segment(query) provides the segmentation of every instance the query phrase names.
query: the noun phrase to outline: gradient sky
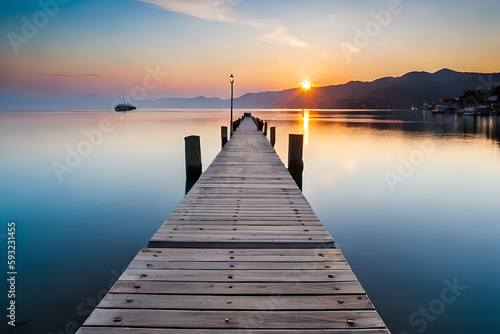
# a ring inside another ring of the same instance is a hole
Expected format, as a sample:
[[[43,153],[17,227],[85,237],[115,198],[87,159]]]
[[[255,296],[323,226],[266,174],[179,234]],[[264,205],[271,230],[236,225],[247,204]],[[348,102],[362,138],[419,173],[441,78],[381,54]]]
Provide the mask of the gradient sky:
[[[0,93],[28,95],[98,93],[115,94],[142,86],[149,68],[162,71],[158,86],[148,90],[148,97],[189,97],[202,95],[227,98],[229,94],[229,74],[235,74],[235,96],[266,90],[278,90],[296,87],[303,79],[308,79],[316,86],[345,83],[351,80],[370,81],[383,76],[399,76],[411,71],[436,71],[445,67],[459,71],[482,72],[500,72],[500,2],[496,0],[465,1],[461,0],[400,0],[367,0],[347,1],[325,0],[104,0],[28,0],[3,1],[0,5]],[[57,3],[59,8],[51,16],[42,14],[41,3]],[[22,26],[35,21],[39,26],[35,34]],[[360,38],[358,31],[364,31],[369,34]],[[378,21],[373,15],[382,11]]]

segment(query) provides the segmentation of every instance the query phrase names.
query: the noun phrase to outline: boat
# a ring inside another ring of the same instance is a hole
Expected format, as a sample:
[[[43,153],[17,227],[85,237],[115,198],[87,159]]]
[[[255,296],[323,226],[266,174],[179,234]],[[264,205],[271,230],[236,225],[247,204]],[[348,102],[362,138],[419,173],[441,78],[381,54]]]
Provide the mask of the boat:
[[[496,115],[498,111],[494,108],[490,106],[485,106],[483,107],[469,107],[462,109],[461,109],[457,112],[464,115]]]
[[[433,113],[439,114],[443,114],[449,112],[453,112],[457,109],[455,107],[447,105],[435,105],[437,106],[433,109],[432,110]]]
[[[114,110],[117,112],[124,112],[134,110],[138,109],[132,104],[130,103],[125,103],[125,101],[123,93],[122,92],[122,97],[123,103],[120,103],[115,106]]]

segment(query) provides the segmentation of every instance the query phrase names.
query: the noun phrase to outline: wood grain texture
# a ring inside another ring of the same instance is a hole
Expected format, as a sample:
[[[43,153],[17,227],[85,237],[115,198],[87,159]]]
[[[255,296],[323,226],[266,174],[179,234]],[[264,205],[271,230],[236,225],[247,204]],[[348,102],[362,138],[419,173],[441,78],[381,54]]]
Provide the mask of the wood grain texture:
[[[147,248],[140,250],[128,267],[77,333],[86,334],[238,334],[245,333],[276,334],[390,334],[340,250],[335,248],[333,240],[320,221],[273,149],[251,118],[247,117],[211,165],[155,234]]]
[[[260,248],[264,243],[266,248],[280,248],[292,245],[302,248],[315,247],[320,243],[334,248],[334,240],[323,226],[267,139],[256,127],[253,121],[247,117],[230,140],[178,206],[151,239],[149,247],[157,247],[198,247]],[[241,225],[247,228],[237,228]]]
[[[86,327],[77,332],[80,334],[157,334],[176,334],[180,333],[184,334],[354,334],[389,334],[390,332],[386,329],[330,329],[310,330],[306,329],[294,330],[272,330],[250,329],[252,330],[239,329],[235,330],[231,329],[183,329],[181,333],[178,329],[167,329],[133,328],[99,327]]]

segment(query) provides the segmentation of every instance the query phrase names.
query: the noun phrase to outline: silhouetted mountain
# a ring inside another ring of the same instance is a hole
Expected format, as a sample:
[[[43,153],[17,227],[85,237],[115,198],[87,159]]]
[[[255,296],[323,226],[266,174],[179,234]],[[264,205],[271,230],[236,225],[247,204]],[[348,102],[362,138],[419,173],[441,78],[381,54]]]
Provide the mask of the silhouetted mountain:
[[[435,73],[421,72],[411,72],[399,77],[385,77],[370,82],[352,81],[344,84],[313,88],[306,94],[299,88],[280,91],[253,93],[246,94],[234,100],[234,107],[238,109],[267,108],[285,108],[300,109],[305,107],[310,109],[349,108],[408,108],[412,106],[420,106],[424,103],[431,103],[443,98],[453,98],[461,96],[467,90],[488,90],[493,86],[500,86],[500,73],[466,73],[453,71],[449,69],[443,69]],[[80,95],[28,97],[4,94],[0,96],[0,110],[50,110],[73,109],[112,109],[114,105],[120,101],[120,97],[115,95],[84,94]],[[172,108],[176,109],[195,108],[229,108],[230,104],[228,99],[199,97],[192,98],[171,98],[149,99],[142,101],[127,101],[137,105],[139,110],[149,108]]]
[[[246,109],[251,108],[261,108],[261,109],[278,107],[279,104],[281,104],[292,96],[298,90],[294,89],[290,89],[282,91],[267,92],[255,93],[248,93],[234,100],[234,104],[236,108]]]
[[[490,90],[492,86],[500,86],[500,73],[465,73],[457,72],[447,69],[443,69],[435,73],[419,72],[411,72],[399,77],[388,77],[369,82],[352,81],[345,84],[314,88],[311,92],[305,103],[308,108],[407,108],[411,106],[420,106],[424,103],[432,103],[443,98],[454,98],[463,95],[464,91],[470,89]],[[304,95],[297,92],[292,99],[292,94],[286,99],[277,102],[273,107],[284,108],[302,108],[304,104]]]

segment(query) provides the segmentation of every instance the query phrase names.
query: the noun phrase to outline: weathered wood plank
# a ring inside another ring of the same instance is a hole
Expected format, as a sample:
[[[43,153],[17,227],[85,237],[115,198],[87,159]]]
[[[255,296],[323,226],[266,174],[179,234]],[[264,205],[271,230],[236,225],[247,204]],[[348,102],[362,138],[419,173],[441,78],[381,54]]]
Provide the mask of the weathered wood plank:
[[[183,270],[187,269],[196,270],[216,270],[233,269],[242,270],[240,269],[253,270],[261,269],[270,270],[302,270],[306,268],[308,269],[317,270],[332,269],[337,270],[349,270],[350,268],[347,262],[276,262],[246,261],[242,262],[226,261],[213,261],[193,262],[183,261],[185,262],[167,261],[155,261],[133,260],[128,268],[133,269],[174,269]]]
[[[341,249],[323,248],[319,246],[314,249],[298,249],[294,248],[286,249],[264,249],[260,248],[248,249],[236,249],[232,250],[224,249],[210,249],[200,250],[189,248],[177,248],[173,249],[159,248],[146,248],[140,250],[139,255],[144,254],[159,254],[163,255],[182,254],[190,254],[198,256],[206,256],[226,254],[234,254],[244,256],[269,256],[278,255],[284,257],[302,255],[313,256],[315,261],[325,257],[326,256],[337,256],[345,261]],[[171,258],[170,260],[176,260]]]
[[[77,333],[82,334],[234,334],[239,333],[324,334],[333,333],[385,334],[389,333],[340,250],[334,248],[333,239],[318,218],[268,141],[256,127],[251,119],[246,119],[207,170],[152,238],[149,245],[159,247],[142,249]]]
[[[296,282],[328,282],[351,281],[357,280],[354,275],[350,270],[301,270],[292,271],[290,270],[228,270],[224,271],[218,270],[163,270],[141,269],[129,269],[125,270],[120,279],[125,280],[154,281],[188,281],[193,282],[197,281],[218,282]]]
[[[256,226],[246,225],[230,225],[226,224],[222,225],[196,224],[191,224],[178,223],[174,224],[168,224],[162,228],[174,231],[196,231],[199,233],[203,233],[199,231],[217,232],[228,231],[235,231],[264,232],[281,231],[293,233],[312,232],[323,231],[324,227],[322,225],[310,226],[306,227],[302,226],[290,225],[279,226],[260,225]]]
[[[84,324],[86,326],[100,326],[169,328],[175,328],[179,329],[190,328],[257,329],[320,329],[385,328],[384,323],[375,311],[302,311],[298,312],[286,311],[235,311],[231,310],[215,311],[156,310],[99,309],[99,312],[93,312]],[[352,323],[347,321],[352,319]]]
[[[313,283],[303,282],[299,284],[290,282],[255,282],[249,283],[231,282],[230,284],[214,282],[176,282],[142,281],[133,281],[118,280],[110,290],[110,293],[149,294],[173,294],[216,295],[284,295],[288,294],[299,295],[324,295],[347,294],[365,294],[364,290],[358,281],[342,282],[315,282]]]
[[[185,245],[194,248],[196,243],[210,247],[226,247],[228,243],[233,243],[239,247],[248,247],[252,245],[281,248],[296,243],[298,248],[316,244],[329,244],[333,247],[333,240],[320,221],[298,188],[269,142],[261,132],[255,130],[253,122],[246,120],[244,126],[238,130],[183,200],[161,227],[151,240],[150,246],[165,246],[169,244],[175,247]],[[218,225],[227,227],[225,230],[214,227],[205,229],[200,225]],[[198,226],[198,231],[193,228],[179,228],[179,224]],[[238,229],[235,224],[245,225],[249,228]],[[251,228],[251,226],[265,226],[265,229]],[[318,228],[307,228],[309,224]],[[306,227],[301,231],[300,226]]]
[[[270,330],[252,329],[248,331],[240,329],[233,330],[229,329],[183,329],[181,334],[240,334],[244,333],[261,334],[353,334],[353,330],[349,329],[330,329],[310,330],[306,329],[294,330]],[[92,327],[86,327],[79,330],[76,334],[156,334],[179,334],[179,329],[158,329],[134,328]],[[387,329],[358,329],[354,331],[357,334],[390,334]]]
[[[342,295],[296,296],[281,295],[269,296],[222,296],[178,295],[154,295],[132,294],[107,294],[97,307],[112,309],[152,309],[175,310],[233,310],[250,311],[254,310],[267,311],[295,311],[303,310],[307,311],[314,310],[322,311],[339,310],[373,310],[374,308],[369,299],[364,295]]]

